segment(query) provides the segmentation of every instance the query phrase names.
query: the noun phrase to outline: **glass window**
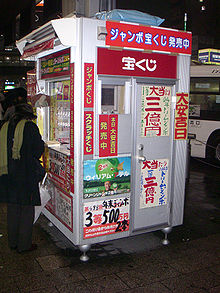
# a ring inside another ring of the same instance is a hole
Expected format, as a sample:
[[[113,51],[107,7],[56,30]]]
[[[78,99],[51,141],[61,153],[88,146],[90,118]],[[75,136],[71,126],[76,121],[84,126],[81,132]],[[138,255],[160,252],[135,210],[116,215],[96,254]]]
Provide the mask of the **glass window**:
[[[50,82],[50,94],[51,98],[50,117],[50,140],[56,140],[61,142],[62,143],[69,143],[70,135],[70,82],[69,80],[66,80],[62,81]]]
[[[101,96],[101,109],[102,113],[111,113],[124,114],[125,112],[125,86],[119,85],[102,85]]]
[[[201,119],[208,120],[220,120],[220,95],[208,94],[190,94],[190,110],[189,112],[190,118],[196,117],[200,117]]]

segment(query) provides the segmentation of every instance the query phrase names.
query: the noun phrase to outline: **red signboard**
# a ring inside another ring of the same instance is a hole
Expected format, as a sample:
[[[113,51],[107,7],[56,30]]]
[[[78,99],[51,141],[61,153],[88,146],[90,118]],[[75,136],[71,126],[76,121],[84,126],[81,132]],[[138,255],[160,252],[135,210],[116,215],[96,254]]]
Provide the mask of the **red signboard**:
[[[104,114],[106,115],[99,115],[99,156],[102,157],[117,156],[118,152],[118,115],[108,115]]]
[[[107,115],[99,115],[99,156],[102,157],[107,157],[109,154],[110,145],[109,144],[109,116]]]
[[[186,140],[187,138],[188,119],[189,107],[189,94],[187,93],[176,93],[177,98],[175,114],[175,118],[174,135],[175,140]]]
[[[51,78],[69,75],[70,73],[70,49],[65,49],[65,50],[54,53],[46,56],[42,58],[40,58],[40,78],[42,79]]]
[[[70,66],[70,189],[73,194],[74,192],[74,63],[71,63]]]
[[[130,48],[135,48],[139,49],[148,50],[168,52],[180,54],[184,54],[191,55],[192,39],[192,33],[188,32],[181,31],[158,27],[145,26],[141,25],[137,25],[125,23],[106,21],[107,36],[106,39],[106,45],[117,47]]]
[[[137,76],[146,77],[159,78],[176,79],[177,73],[177,56],[167,55],[168,54],[146,53],[141,51],[125,50],[120,51],[103,48],[98,48],[98,61],[97,72],[98,74],[109,75]]]
[[[31,96],[32,98],[36,93],[36,87],[37,83],[36,74],[36,70],[34,69],[27,72],[27,94],[28,100],[31,100]]]
[[[118,138],[118,115],[109,115],[109,133],[110,147],[110,151],[109,156],[117,156]]]
[[[53,49],[54,45],[54,39],[50,39],[50,40],[44,42],[30,48],[26,49],[24,47],[24,53],[23,51],[22,59],[35,55],[41,52],[46,50]]]
[[[94,135],[94,131],[93,127],[94,123],[94,115],[93,111],[84,111],[84,155],[91,155],[93,154],[94,146],[93,139]]]
[[[84,66],[84,108],[93,108],[94,102],[94,64],[92,63],[85,63]]]

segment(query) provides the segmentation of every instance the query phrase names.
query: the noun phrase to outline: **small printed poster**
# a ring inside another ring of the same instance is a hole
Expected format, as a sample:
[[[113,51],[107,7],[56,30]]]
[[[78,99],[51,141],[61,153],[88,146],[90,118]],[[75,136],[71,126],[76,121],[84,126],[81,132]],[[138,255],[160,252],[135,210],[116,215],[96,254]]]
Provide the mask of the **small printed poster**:
[[[84,223],[83,225],[84,229],[83,234],[85,239],[117,233],[127,231],[129,230],[129,208],[130,206],[129,201],[129,197],[121,197],[123,198],[109,199],[107,200],[105,199],[94,202],[90,202],[84,203],[83,211],[84,215]]]
[[[167,205],[168,187],[168,177],[169,159],[159,159],[157,160],[148,160],[144,161],[141,165],[141,180],[140,185],[141,183],[140,192],[140,208],[157,207],[155,206]]]
[[[56,151],[52,149],[49,149],[49,173],[52,174],[51,180],[55,182],[58,186],[65,190],[69,192],[70,190],[70,157],[62,153]]]
[[[56,217],[67,227],[72,231],[73,229],[73,206],[72,197],[68,194],[64,192],[60,189],[55,187],[56,201]]]
[[[171,94],[171,87],[166,86],[144,85],[142,88],[141,116],[141,137],[169,136],[170,130],[170,116]]]
[[[177,98],[176,105],[175,116],[174,135],[175,140],[186,140],[188,136],[187,129],[188,129],[188,125],[189,107],[189,94],[187,93],[176,93]]]
[[[46,182],[46,188],[51,197],[49,201],[46,206],[46,209],[52,214],[63,224],[71,231],[73,231],[73,200],[71,196],[67,193],[54,184],[52,180],[47,179]]]
[[[131,170],[131,157],[118,157],[116,158],[106,158],[94,160],[90,160],[84,161],[84,167],[83,183],[84,187],[83,191],[85,199],[90,198],[109,196],[117,195],[118,194],[122,194],[130,192],[130,188],[131,182],[130,184]]]

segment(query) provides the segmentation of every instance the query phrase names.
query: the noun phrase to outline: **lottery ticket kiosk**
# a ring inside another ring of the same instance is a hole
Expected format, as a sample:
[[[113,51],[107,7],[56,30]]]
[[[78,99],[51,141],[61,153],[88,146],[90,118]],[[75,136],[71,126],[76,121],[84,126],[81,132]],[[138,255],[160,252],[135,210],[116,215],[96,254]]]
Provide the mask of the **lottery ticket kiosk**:
[[[22,58],[36,61],[36,71],[29,74],[28,91],[32,103],[36,108],[38,116],[38,123],[47,146],[45,153],[45,165],[48,171],[46,187],[51,197],[43,213],[71,242],[83,251],[82,260],[88,260],[86,252],[92,244],[161,229],[166,235],[174,226],[182,224],[183,218],[187,141],[189,90],[189,74],[192,34],[188,32],[129,23],[82,18],[63,18],[49,22],[17,42]],[[165,238],[164,244],[169,241]]]

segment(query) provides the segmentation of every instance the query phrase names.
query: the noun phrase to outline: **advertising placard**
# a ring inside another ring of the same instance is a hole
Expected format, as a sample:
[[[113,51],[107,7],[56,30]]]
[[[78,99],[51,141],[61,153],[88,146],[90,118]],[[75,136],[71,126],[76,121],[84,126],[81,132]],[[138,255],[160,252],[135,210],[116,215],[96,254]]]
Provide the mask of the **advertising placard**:
[[[142,88],[141,116],[141,137],[165,136],[169,136],[170,130],[170,116],[171,94],[171,87],[166,86],[144,85]]]
[[[175,114],[174,131],[174,136],[175,140],[186,140],[187,138],[188,125],[189,105],[189,94],[187,93],[176,93],[176,97],[177,97]]]
[[[83,179],[83,183],[84,191],[83,189],[84,198],[91,198],[107,196],[111,196],[130,192],[130,188],[131,184],[130,182],[131,172],[131,157],[119,157],[117,158],[110,158],[84,161],[83,171],[84,171]]]
[[[169,52],[180,54],[184,54],[191,55],[192,39],[192,34],[189,32],[181,31],[159,27],[160,28],[155,27],[139,25],[135,24],[124,23],[120,22],[106,21],[107,36],[106,37],[106,45],[117,47],[136,48],[146,50]]]
[[[84,229],[83,234],[85,239],[117,233],[123,232],[129,230],[129,208],[130,204],[129,201],[129,197],[123,197],[119,198],[106,200],[105,199],[94,202],[90,202],[84,203],[83,209],[84,217],[84,226],[83,224]]]
[[[48,55],[44,57],[40,58],[40,79],[52,78],[56,77],[65,76],[70,74],[70,49],[64,49],[66,50],[59,51],[55,53]]]
[[[73,201],[71,196],[60,189],[56,187],[55,186],[56,202],[56,216],[69,230],[73,231]]]
[[[140,208],[157,207],[155,206],[167,205],[168,187],[168,177],[169,159],[156,159],[154,160],[148,160],[144,161],[141,165],[141,179]]]
[[[46,180],[46,188],[51,197],[49,201],[46,206],[46,209],[52,214],[63,224],[71,231],[73,231],[73,200],[71,196],[63,190],[61,189],[50,180]]]
[[[67,191],[70,191],[70,157],[60,152],[58,152],[52,149],[49,149],[49,171],[51,174],[52,175],[51,180],[53,181],[59,186],[63,189]]]

